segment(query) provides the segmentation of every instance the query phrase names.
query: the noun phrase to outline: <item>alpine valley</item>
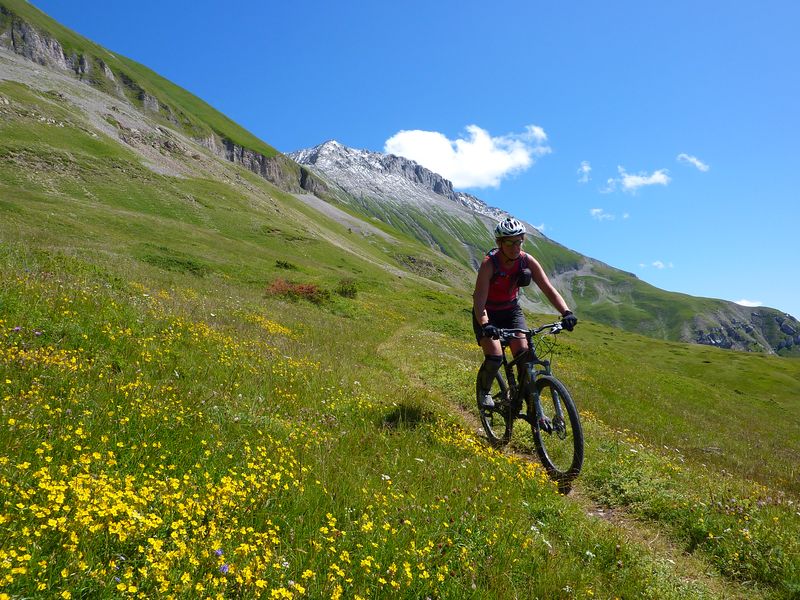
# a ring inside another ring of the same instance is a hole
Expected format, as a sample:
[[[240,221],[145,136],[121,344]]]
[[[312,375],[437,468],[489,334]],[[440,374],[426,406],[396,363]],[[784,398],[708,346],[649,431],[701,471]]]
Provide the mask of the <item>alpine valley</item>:
[[[470,194],[455,191],[449,181],[413,162],[400,157],[349,148],[334,141],[284,156],[188,93],[134,62],[118,56],[52,24],[43,28],[45,17],[33,8],[7,2],[0,9],[0,47],[7,48],[2,76],[45,92],[57,90],[63,101],[76,104],[96,128],[138,153],[152,170],[177,174],[200,170],[211,156],[243,166],[325,214],[342,208],[359,221],[377,220],[468,268],[455,278],[467,288],[482,257],[493,246],[491,227],[507,214]],[[544,236],[528,223],[531,234],[526,249],[539,259],[561,293],[582,317],[660,339],[692,342],[739,350],[800,354],[800,326],[795,318],[776,309],[743,307],[730,302],[668,292],[654,287],[625,272],[571,250]],[[437,278],[426,262],[395,255],[400,267],[426,277]],[[547,305],[534,289],[526,290],[528,308],[548,311]],[[48,67],[48,71],[30,69],[32,63]],[[57,84],[57,77],[70,79],[70,85]],[[183,159],[188,156],[194,168],[187,167]],[[354,227],[366,232],[364,223]]]
[[[477,266],[494,244],[493,225],[507,214],[410,160],[329,142],[286,155],[163,76],[62,26],[25,0],[0,0],[0,598],[109,598],[797,598],[800,590],[800,323],[785,312],[660,290],[626,272],[566,248],[529,225],[524,249],[537,258],[580,319],[576,330],[537,338],[579,408],[586,444],[583,470],[566,497],[537,462],[531,428],[520,420],[504,450],[486,444],[475,402],[475,374],[482,358],[470,327],[471,297]],[[537,290],[527,287],[522,298],[531,327],[557,319]]]

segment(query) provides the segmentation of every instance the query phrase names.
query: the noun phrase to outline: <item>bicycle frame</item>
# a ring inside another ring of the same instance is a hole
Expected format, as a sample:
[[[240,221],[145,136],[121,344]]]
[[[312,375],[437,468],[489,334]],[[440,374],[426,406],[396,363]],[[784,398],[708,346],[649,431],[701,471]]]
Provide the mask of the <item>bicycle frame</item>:
[[[530,423],[530,416],[521,412],[522,404],[527,395],[526,388],[534,384],[538,377],[544,375],[551,375],[551,361],[537,356],[532,337],[549,328],[553,334],[557,334],[562,328],[560,322],[541,326],[535,329],[501,329],[500,341],[503,352],[503,364],[508,384],[508,399],[511,403],[511,407],[517,414],[514,418],[521,418]],[[520,333],[525,335],[527,342],[528,348],[508,362],[506,353],[510,340]],[[544,423],[544,414],[539,399],[539,395],[533,387],[531,395],[534,400],[534,410],[536,422],[540,424]],[[562,403],[557,401],[554,408],[557,418],[563,421],[564,417]],[[519,365],[523,380],[517,383],[513,368]],[[536,370],[537,365],[543,368]]]
[[[530,426],[537,454],[550,477],[559,483],[559,489],[565,493],[569,491],[571,482],[580,473],[584,457],[584,439],[578,411],[568,389],[553,375],[550,360],[542,357],[549,355],[551,349],[538,343],[542,338],[537,339],[538,350],[534,344],[535,336],[548,328],[551,334],[558,334],[563,328],[560,323],[553,323],[533,329],[499,329],[497,337],[501,343],[504,374],[498,372],[494,384],[499,385],[499,392],[492,395],[495,402],[493,407],[482,406],[479,395],[478,406],[482,425],[490,443],[497,447],[502,447],[511,441],[515,419],[525,420]],[[509,357],[506,350],[515,338],[521,344],[524,335],[529,347],[514,357]],[[523,413],[523,402],[526,408]]]

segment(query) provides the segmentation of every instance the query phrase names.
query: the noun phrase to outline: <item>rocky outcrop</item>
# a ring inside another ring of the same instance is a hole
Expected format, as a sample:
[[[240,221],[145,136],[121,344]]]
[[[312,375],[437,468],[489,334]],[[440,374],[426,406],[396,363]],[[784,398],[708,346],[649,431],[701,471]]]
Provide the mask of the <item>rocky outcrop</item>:
[[[280,188],[290,192],[307,192],[319,196],[323,195],[328,192],[327,186],[306,168],[296,164],[285,156],[280,154],[270,157],[236,144],[229,140],[213,135],[198,141],[216,155],[239,165],[257,174]]]
[[[476,197],[470,194],[462,192],[456,192],[456,201],[469,210],[481,214],[485,215],[496,221],[501,220],[507,216],[507,213],[501,209],[489,206],[483,201]]]
[[[326,185],[317,177],[301,164],[300,169],[300,187],[305,190],[319,197],[322,197],[330,192]]]
[[[289,156],[299,163],[315,166],[337,166],[341,169],[350,169],[359,164],[377,173],[390,174],[395,174],[412,183],[421,186],[453,201],[459,201],[450,181],[412,161],[398,156],[353,149],[332,140],[312,148],[290,153]]]
[[[223,152],[222,156],[227,160],[240,165],[257,174],[273,183],[282,184],[281,187],[287,183],[284,179],[285,175],[277,160],[265,157],[264,155],[236,144],[224,138],[221,142]]]
[[[160,104],[157,98],[143,91],[141,92],[140,98],[143,104],[143,108],[152,112],[158,113],[160,110]]]
[[[107,63],[99,58],[76,52],[67,53],[58,39],[40,31],[4,7],[0,6],[0,45],[17,54],[45,67],[72,73],[85,82],[103,87],[105,91],[111,91],[122,98],[125,94],[119,83],[127,87],[131,96],[139,99],[147,110],[159,113],[161,106],[154,96],[148,94],[131,79],[122,74],[117,77]],[[107,80],[107,85],[100,84],[103,80]]]
[[[759,349],[769,352],[779,352],[791,349],[800,343],[800,336],[797,332],[799,328],[797,320],[790,315],[771,309],[764,308],[749,313],[749,321],[735,318],[729,314],[717,314],[714,319],[715,323],[710,325],[706,316],[706,324],[696,321],[693,342],[727,349],[748,350]]]
[[[109,66],[102,60],[98,58],[97,61],[98,65],[102,71],[104,76],[113,83],[116,83],[116,79],[113,72]]]
[[[72,54],[68,56],[64,51],[62,45],[54,38],[41,34],[34,28],[26,22],[18,18],[4,7],[0,7],[0,23],[4,24],[4,32],[0,39],[0,44],[12,51],[40,65],[64,71],[71,71],[80,76],[84,75],[90,71],[89,63],[83,55]]]

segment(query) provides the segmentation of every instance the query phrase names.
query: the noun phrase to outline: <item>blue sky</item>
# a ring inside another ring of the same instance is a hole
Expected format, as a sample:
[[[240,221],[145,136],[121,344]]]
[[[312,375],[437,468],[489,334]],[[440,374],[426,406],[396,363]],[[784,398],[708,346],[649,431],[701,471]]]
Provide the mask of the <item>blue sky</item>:
[[[800,3],[792,1],[556,2],[463,1],[345,2],[308,0],[302,3],[239,1],[228,7],[204,0],[101,2],[97,0],[34,0],[34,4],[64,24],[110,49],[143,63],[196,94],[281,151],[292,151],[333,139],[355,148],[402,153],[452,179],[461,188],[542,228],[545,234],[570,248],[630,272],[659,287],[688,294],[765,304],[800,316],[798,165],[800,161]]]

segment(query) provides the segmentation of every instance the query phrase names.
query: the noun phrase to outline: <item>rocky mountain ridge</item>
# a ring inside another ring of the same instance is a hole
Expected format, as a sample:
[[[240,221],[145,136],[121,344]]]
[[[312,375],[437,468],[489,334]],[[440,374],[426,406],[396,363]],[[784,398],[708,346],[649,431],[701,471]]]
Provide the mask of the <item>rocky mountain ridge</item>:
[[[299,164],[313,167],[352,195],[367,195],[391,203],[428,208],[432,202],[449,211],[455,207],[495,219],[501,219],[509,214],[500,209],[488,206],[485,202],[470,194],[454,191],[452,182],[411,160],[393,155],[351,148],[332,139],[312,148],[286,154]]]
[[[450,181],[415,162],[402,157],[346,147],[333,139],[311,148],[287,154],[302,167],[310,170],[321,180],[325,181],[333,200],[390,225],[436,249],[465,265],[476,269],[487,248],[491,246],[491,231],[496,221],[506,216],[506,212],[488,205],[474,196],[455,191]],[[532,235],[538,235],[531,226]]]

